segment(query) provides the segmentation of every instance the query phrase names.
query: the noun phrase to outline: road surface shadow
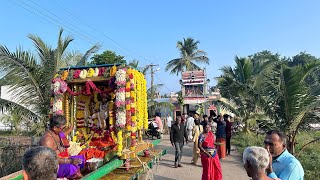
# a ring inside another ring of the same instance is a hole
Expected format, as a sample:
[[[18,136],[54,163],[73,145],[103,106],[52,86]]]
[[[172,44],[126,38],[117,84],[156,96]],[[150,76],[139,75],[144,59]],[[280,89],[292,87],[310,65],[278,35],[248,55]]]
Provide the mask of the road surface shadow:
[[[176,180],[174,179],[165,177],[157,175],[154,175],[154,179],[159,180]]]

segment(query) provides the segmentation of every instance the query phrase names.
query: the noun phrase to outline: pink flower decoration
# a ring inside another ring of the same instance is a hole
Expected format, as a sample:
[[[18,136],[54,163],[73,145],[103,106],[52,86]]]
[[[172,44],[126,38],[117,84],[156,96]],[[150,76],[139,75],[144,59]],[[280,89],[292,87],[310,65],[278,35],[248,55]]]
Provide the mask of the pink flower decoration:
[[[106,68],[102,67],[99,68],[99,72],[98,76],[103,76],[104,72],[105,72]]]
[[[57,115],[63,115],[63,110],[59,110],[54,113]]]
[[[121,93],[124,92],[125,92],[125,88],[119,88],[117,91]]]
[[[75,70],[73,76],[74,79],[78,79],[80,75],[81,71],[82,70],[77,69],[79,70]]]

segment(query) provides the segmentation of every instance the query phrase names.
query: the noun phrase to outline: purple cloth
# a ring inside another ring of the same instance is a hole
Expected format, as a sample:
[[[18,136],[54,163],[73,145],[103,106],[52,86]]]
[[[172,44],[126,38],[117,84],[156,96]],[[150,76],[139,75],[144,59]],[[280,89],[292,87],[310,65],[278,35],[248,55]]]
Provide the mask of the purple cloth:
[[[79,155],[75,156],[71,156],[70,158],[75,159],[81,159],[82,161],[82,163],[76,166],[77,165],[69,164],[61,164],[59,165],[58,174],[57,173],[58,178],[64,178],[62,177],[70,178],[74,176],[76,174],[80,172],[80,168],[83,168],[85,163],[85,159],[83,155]]]

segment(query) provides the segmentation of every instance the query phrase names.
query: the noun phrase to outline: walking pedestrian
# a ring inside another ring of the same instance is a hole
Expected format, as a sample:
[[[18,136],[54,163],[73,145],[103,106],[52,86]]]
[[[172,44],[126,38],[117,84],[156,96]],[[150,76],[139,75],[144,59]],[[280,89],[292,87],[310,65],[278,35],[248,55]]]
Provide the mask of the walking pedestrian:
[[[231,144],[232,128],[232,123],[230,121],[230,116],[228,115],[229,116],[225,119],[226,125],[226,151],[227,155],[230,155],[231,148]]]
[[[172,123],[173,120],[169,112],[167,115],[166,122],[168,129],[168,134],[170,134]]]
[[[186,125],[188,136],[188,140],[191,141],[193,139],[192,132],[194,125],[195,119],[193,118],[191,113],[190,112],[188,119],[187,117]]]
[[[191,162],[192,164],[196,165],[200,155],[200,150],[198,146],[198,140],[200,135],[203,131],[203,128],[201,124],[200,126],[200,121],[199,119],[195,119],[194,121],[195,125],[193,129],[193,139],[192,139],[194,143],[193,152],[193,158]]]
[[[217,124],[217,133],[216,131],[217,139],[218,144],[219,142],[218,148],[217,146],[219,156],[221,159],[225,159],[226,149],[226,130],[225,132],[226,126],[226,122],[223,120],[229,116],[226,114],[225,114],[222,120],[221,116],[214,120]]]
[[[182,153],[183,153],[184,139],[184,137],[186,141],[186,145],[188,142],[187,131],[185,125],[181,123],[181,117],[179,116],[177,116],[175,124],[172,125],[170,135],[170,140],[173,147],[175,147],[175,162],[174,166],[175,168],[182,167],[181,163]]]
[[[200,152],[202,167],[203,167],[202,180],[221,180],[222,178],[222,172],[220,163],[219,159],[219,155],[218,155],[214,145],[214,135],[211,131],[211,125],[207,124],[204,129],[202,134],[200,134],[199,138],[199,142],[198,146],[201,152]]]

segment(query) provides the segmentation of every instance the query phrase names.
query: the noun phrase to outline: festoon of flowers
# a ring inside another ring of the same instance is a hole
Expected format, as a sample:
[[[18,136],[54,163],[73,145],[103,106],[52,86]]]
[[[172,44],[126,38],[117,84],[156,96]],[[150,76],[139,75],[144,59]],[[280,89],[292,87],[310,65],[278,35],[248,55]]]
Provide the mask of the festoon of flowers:
[[[115,82],[117,86],[116,95],[116,101],[115,103],[117,108],[116,119],[116,127],[120,129],[123,129],[126,123],[126,119],[125,100],[125,93],[126,75],[126,69],[120,69],[115,73],[116,80]]]
[[[131,135],[130,133],[131,139],[130,150],[134,150],[135,149],[137,144],[136,137],[136,129],[137,131],[136,123],[136,119],[135,112],[136,114],[135,107],[136,98],[135,87],[135,81],[134,70],[132,69],[128,75],[129,75],[129,90],[128,88],[130,95],[130,110],[131,119],[130,123],[131,129]]]
[[[126,114],[125,99],[125,95],[126,75],[126,69],[118,69],[115,74],[115,84],[117,85],[116,92],[116,99],[115,104],[117,109],[116,112],[116,121],[115,125],[118,130],[117,135],[117,155],[120,156],[122,155],[123,145],[123,138],[122,131],[125,126],[126,122]],[[115,69],[111,68],[110,75],[112,76],[114,72],[114,70]]]
[[[63,109],[63,95],[66,91],[67,90],[67,86],[66,82],[59,78],[55,78],[52,80],[52,84],[51,88],[54,95],[54,97],[52,107],[52,111],[53,115],[62,115],[64,114]]]
[[[143,110],[143,121],[144,129],[147,130],[148,128],[148,112],[147,107],[148,109],[147,104],[147,92],[146,83],[147,83],[145,78],[143,75],[142,90],[143,88],[142,93],[143,105],[142,109],[143,108],[142,112]]]
[[[126,115],[126,131],[131,131],[131,106],[130,89],[130,74],[132,70],[133,69],[129,68],[126,73],[127,73],[126,78],[125,95],[125,99]]]

